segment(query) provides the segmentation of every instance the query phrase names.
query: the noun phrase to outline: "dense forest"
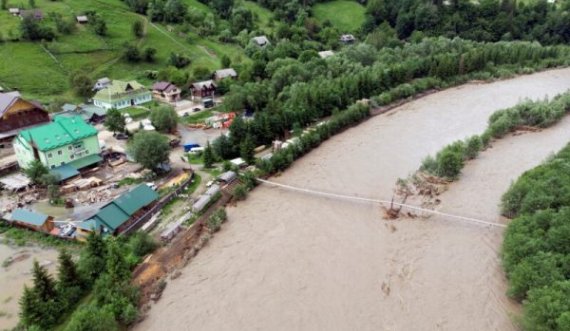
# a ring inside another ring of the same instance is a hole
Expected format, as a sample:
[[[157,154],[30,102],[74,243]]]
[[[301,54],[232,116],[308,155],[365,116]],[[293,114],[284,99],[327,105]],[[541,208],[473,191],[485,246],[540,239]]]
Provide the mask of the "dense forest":
[[[561,331],[570,330],[570,223],[570,178],[568,170],[570,163],[570,144],[545,163],[524,174],[517,180],[503,197],[502,202],[503,213],[507,216],[515,218],[509,226],[505,235],[502,255],[505,268],[510,281],[509,295],[523,302],[525,313],[523,323],[525,330],[550,331]]]

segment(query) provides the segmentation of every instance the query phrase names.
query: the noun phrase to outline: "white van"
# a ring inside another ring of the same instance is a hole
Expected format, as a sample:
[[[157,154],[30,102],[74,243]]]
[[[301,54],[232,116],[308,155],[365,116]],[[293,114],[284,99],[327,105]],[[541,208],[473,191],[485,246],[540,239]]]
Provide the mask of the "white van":
[[[191,148],[189,152],[193,154],[197,154],[201,153],[205,151],[205,148],[203,147],[194,147],[192,148]]]

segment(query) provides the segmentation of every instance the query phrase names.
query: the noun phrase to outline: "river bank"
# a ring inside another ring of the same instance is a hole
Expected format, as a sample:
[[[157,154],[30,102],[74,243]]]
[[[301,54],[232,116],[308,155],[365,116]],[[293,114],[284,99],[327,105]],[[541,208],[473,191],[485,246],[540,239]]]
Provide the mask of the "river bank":
[[[454,330],[515,329],[510,317],[518,308],[504,298],[504,285],[496,251],[501,235],[495,240],[484,239],[478,246],[462,245],[460,238],[475,237],[490,230],[462,224],[449,224],[429,221],[395,222],[395,229],[381,219],[382,211],[376,206],[312,197],[261,186],[236,208],[229,208],[229,222],[210,244],[185,268],[179,278],[169,283],[160,301],[151,309],[149,317],[138,326],[136,330],[173,329],[227,330],[232,329],[333,329],[416,330],[419,324],[424,329]],[[484,130],[488,116],[496,110],[514,105],[526,97],[535,99],[565,91],[570,85],[570,69],[560,69],[488,84],[470,84],[436,93],[397,108],[384,115],[377,116],[332,138],[320,147],[298,161],[276,181],[287,184],[332,192],[383,199],[390,199],[396,178],[404,178],[416,169],[425,155],[433,153],[446,144]],[[465,267],[456,261],[471,260],[474,255],[482,262]],[[491,208],[480,212],[494,214],[498,199]],[[496,187],[499,197],[506,188]],[[478,277],[489,274],[495,281]],[[471,196],[461,201],[470,205]]]

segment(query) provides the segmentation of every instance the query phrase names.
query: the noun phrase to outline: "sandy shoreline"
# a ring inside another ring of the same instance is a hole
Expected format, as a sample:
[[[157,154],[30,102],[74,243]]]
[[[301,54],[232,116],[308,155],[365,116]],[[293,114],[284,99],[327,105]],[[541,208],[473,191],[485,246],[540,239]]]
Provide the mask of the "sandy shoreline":
[[[517,314],[517,306],[504,296],[506,286],[497,255],[502,236],[500,230],[430,218],[426,221],[404,221],[395,223],[396,231],[390,229],[377,206],[311,196],[261,186],[236,208],[229,208],[229,222],[215,238],[183,271],[183,275],[168,284],[163,296],[136,330],[367,330],[515,330],[510,314]],[[406,104],[385,115],[378,116],[334,137],[300,160],[275,181],[301,187],[389,200],[397,178],[406,177],[417,168],[424,157],[453,141],[483,131],[492,112],[515,104],[527,97],[534,99],[563,92],[570,87],[570,69],[560,69],[488,84],[472,84],[446,90]],[[570,121],[566,119],[553,128],[502,140],[465,168],[463,178],[442,196],[442,210],[498,220],[498,198],[521,172],[532,167],[570,140]],[[389,284],[389,295],[382,287]]]

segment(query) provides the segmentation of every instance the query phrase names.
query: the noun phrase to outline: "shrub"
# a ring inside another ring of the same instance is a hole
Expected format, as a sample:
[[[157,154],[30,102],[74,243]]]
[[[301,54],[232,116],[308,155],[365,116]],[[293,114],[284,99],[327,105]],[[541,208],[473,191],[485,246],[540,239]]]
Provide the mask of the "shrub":
[[[483,145],[482,141],[480,137],[476,135],[474,135],[466,141],[465,148],[465,159],[469,160],[472,159],[476,158],[481,149],[482,149]]]
[[[248,189],[247,189],[246,185],[242,184],[237,184],[239,185],[236,185],[233,191],[233,195],[236,200],[245,200],[247,196]]]
[[[227,219],[227,215],[225,210],[224,208],[220,208],[211,214],[208,218],[206,222],[207,227],[211,232],[215,232],[219,230],[221,226],[222,223]]]

